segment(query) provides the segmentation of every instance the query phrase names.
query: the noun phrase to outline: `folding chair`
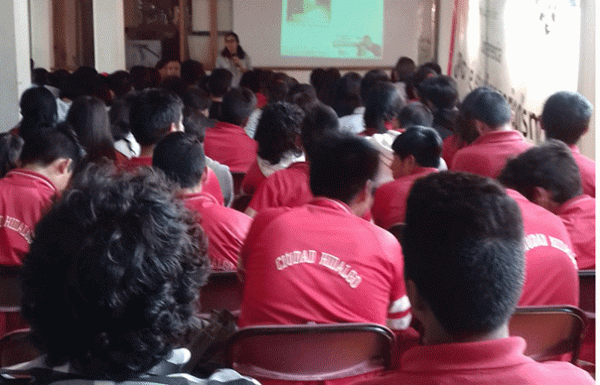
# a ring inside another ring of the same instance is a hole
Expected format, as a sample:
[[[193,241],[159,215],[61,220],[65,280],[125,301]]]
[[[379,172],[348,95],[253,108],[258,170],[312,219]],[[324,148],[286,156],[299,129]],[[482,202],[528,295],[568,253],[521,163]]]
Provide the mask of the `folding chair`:
[[[228,366],[248,376],[265,379],[299,381],[321,381],[358,375],[381,369],[389,368],[394,335],[388,328],[377,324],[355,323],[341,324],[271,325],[242,328],[233,335],[228,344],[226,354]]]
[[[587,324],[586,316],[580,309],[570,306],[545,306],[543,307],[521,307],[516,310],[509,322],[509,331],[511,336],[519,336],[525,339],[527,343],[525,354],[537,361],[546,361],[556,359],[560,359],[563,354],[571,353],[570,363],[576,364]]]
[[[18,329],[6,334],[0,338],[0,367],[5,367],[32,360],[40,355],[39,351],[35,348],[29,338],[30,328],[26,328],[24,329]]]
[[[203,314],[210,313],[211,310],[216,310],[225,309],[229,310],[233,313],[239,311],[242,299],[242,284],[236,271],[226,272],[214,272],[210,274],[207,284],[201,289],[200,300],[201,311]]]
[[[580,297],[579,298],[579,308],[583,310],[588,313],[595,313],[595,270],[580,270],[579,273]]]

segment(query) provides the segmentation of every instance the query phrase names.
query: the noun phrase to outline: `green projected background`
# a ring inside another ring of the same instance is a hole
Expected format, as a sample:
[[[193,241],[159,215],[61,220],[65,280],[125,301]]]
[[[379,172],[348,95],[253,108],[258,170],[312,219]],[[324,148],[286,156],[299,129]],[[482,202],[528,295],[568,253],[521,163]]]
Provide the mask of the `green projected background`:
[[[282,5],[280,54],[284,57],[302,57],[364,59],[383,59],[383,50],[384,0],[283,0]]]

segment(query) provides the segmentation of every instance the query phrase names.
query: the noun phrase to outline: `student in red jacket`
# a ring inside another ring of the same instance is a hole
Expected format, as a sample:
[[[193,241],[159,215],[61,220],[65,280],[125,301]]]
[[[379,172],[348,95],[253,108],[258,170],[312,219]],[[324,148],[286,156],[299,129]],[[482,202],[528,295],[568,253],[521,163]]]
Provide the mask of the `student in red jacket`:
[[[464,173],[441,172],[432,174],[415,182],[408,199],[406,219],[402,242],[407,290],[414,317],[423,325],[422,346],[411,348],[402,355],[399,369],[384,376],[361,383],[362,385],[389,384],[426,384],[430,385],[487,384],[595,384],[588,373],[566,362],[551,362],[539,363],[524,355],[526,344],[522,338],[509,336],[508,322],[518,302],[524,277],[523,229],[518,205],[505,193],[503,188],[491,179]]]
[[[595,199],[583,193],[579,171],[577,164],[569,148],[563,143],[557,140],[549,140],[538,147],[534,147],[508,163],[501,175],[501,180],[507,185],[519,191],[531,201],[559,216],[569,232],[579,269],[595,269]]]

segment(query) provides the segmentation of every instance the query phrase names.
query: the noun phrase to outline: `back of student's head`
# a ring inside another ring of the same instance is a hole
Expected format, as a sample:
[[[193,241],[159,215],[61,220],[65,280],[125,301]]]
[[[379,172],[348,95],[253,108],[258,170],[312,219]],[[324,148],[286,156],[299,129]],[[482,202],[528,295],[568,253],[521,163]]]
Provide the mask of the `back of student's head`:
[[[264,108],[259,121],[257,125],[254,137],[258,144],[257,155],[272,164],[277,164],[283,158],[286,153],[291,151],[297,155],[301,155],[301,150],[299,147],[299,140],[304,113],[297,105],[281,101],[268,105]]]
[[[54,126],[42,126],[35,136],[25,141],[20,157],[21,165],[38,165],[44,167],[49,165],[58,159],[72,159],[70,170],[75,170],[85,156],[85,151],[79,143],[77,136],[69,124],[65,122]]]
[[[327,68],[323,73],[320,81],[320,85],[318,88],[315,84],[315,88],[318,97],[321,102],[327,105],[332,106],[333,104],[335,87],[337,83],[341,77],[340,71],[336,68]]]
[[[185,92],[187,87],[179,76],[167,76],[162,78],[159,87],[166,89],[176,94],[181,98]]]
[[[286,101],[298,105],[302,110],[306,111],[312,107],[319,102],[317,97],[316,92],[313,86],[309,84],[298,84],[291,87],[287,94]]]
[[[426,127],[431,127],[433,123],[433,115],[431,111],[423,104],[419,102],[412,102],[403,107],[398,117],[399,127],[404,128],[413,125],[425,126]]]
[[[392,71],[392,82],[407,82],[412,74],[416,71],[416,66],[414,61],[410,58],[404,56],[399,58],[395,66]]]
[[[146,89],[138,94],[133,102],[130,112],[130,122],[132,133],[139,144],[143,146],[148,146],[157,144],[170,130],[173,123],[177,125],[182,118],[182,114],[183,104],[179,97],[173,93],[164,89]]]
[[[373,128],[381,133],[386,131],[385,123],[397,118],[404,106],[404,99],[396,87],[390,81],[380,81],[373,86],[370,90],[365,105],[364,120],[366,128]]]
[[[188,112],[203,113],[201,112],[206,111],[210,108],[211,102],[210,97],[206,91],[198,87],[188,87],[184,93],[183,92],[182,100],[184,104],[184,116]]]
[[[436,75],[438,76],[433,76],[426,79],[417,85],[418,92],[422,102],[428,101],[437,109],[451,109],[455,107],[458,101],[458,94],[456,82],[452,77],[443,75]]]
[[[239,85],[242,87],[245,87],[253,91],[255,94],[261,92],[261,78],[263,70],[257,69],[252,69],[254,70],[246,71],[241,77]]]
[[[407,82],[406,90],[408,99],[414,100],[415,99],[419,99],[419,97],[417,89],[418,85],[426,79],[433,76],[437,76],[438,74],[436,71],[429,67],[422,65],[421,64],[411,76]]]
[[[384,70],[380,69],[372,69],[365,74],[361,81],[360,88],[360,96],[362,105],[366,104],[371,89],[377,82],[382,81],[390,81],[390,79]]]
[[[442,70],[440,65],[438,63],[434,62],[427,62],[422,65],[424,68],[428,68],[434,71],[439,75],[443,74],[442,73]]]
[[[480,136],[480,134],[475,125],[474,120],[474,106],[480,95],[481,95],[489,91],[484,87],[480,87],[467,94],[459,106],[459,111],[456,122],[456,134],[461,141],[468,144],[471,143]]]
[[[396,137],[392,145],[392,149],[402,160],[410,155],[414,156],[416,163],[420,166],[438,168],[439,166],[442,149],[442,140],[438,133],[433,129],[428,127],[416,126],[409,126],[404,133]]]
[[[128,94],[114,100],[109,111],[109,118],[112,134],[115,141],[125,139],[131,131],[130,122],[130,112],[131,106],[135,98],[135,94]]]
[[[48,71],[44,68],[34,68],[32,71],[32,83],[38,86],[43,86],[50,83],[48,79],[49,75]]]
[[[182,345],[197,321],[195,315],[200,287],[210,270],[204,236],[196,221],[173,194],[172,188],[162,176],[148,168],[141,168],[135,174],[119,173],[93,165],[74,180],[73,186],[36,226],[36,236],[23,263],[23,314],[31,328],[33,340],[45,355],[45,363],[51,367],[69,363],[77,368],[78,374],[84,378],[119,382],[136,378],[166,358],[173,348]]]
[[[133,89],[132,80],[132,76],[126,71],[120,70],[114,72],[107,77],[106,82],[109,88],[115,93],[115,97],[119,98],[131,91]]]
[[[506,99],[498,92],[485,87],[481,87],[481,90],[477,89],[471,92],[477,92],[477,95],[472,102],[471,106],[471,114],[473,119],[481,121],[491,128],[498,128],[510,122],[511,118],[511,109]]]
[[[154,150],[152,163],[153,167],[162,170],[171,181],[178,183],[181,188],[192,188],[197,186],[201,180],[206,165],[205,156],[202,144],[197,136],[189,133],[179,132],[175,132],[164,137],[159,143]]]
[[[266,96],[269,103],[273,103],[284,100],[289,90],[291,84],[291,80],[289,76],[282,72],[276,72],[278,73],[273,73],[269,76],[268,81],[266,85]]]
[[[203,66],[203,64],[195,60],[189,59],[184,61],[181,65],[181,79],[186,86],[198,86],[200,79],[205,76],[205,72]]]
[[[378,151],[368,143],[367,139],[346,133],[329,134],[317,143],[311,154],[310,165],[310,186],[312,194],[316,197],[321,196],[339,200],[345,203],[350,203],[365,186],[368,180],[372,180],[377,172],[379,157]]]
[[[312,150],[316,147],[318,142],[322,140],[327,134],[334,133],[339,131],[339,120],[334,110],[330,107],[318,102],[309,109],[307,110],[301,126],[301,140],[306,156],[310,161]]]
[[[405,279],[414,282],[418,292],[446,333],[459,339],[488,333],[498,329],[509,320],[520,296],[524,273],[523,226],[519,207],[494,180],[468,173],[441,172],[431,174],[415,182],[408,197],[405,224],[402,240]]]
[[[36,130],[38,126],[47,125],[53,125],[57,122],[58,116],[57,103],[52,93],[46,87],[32,87],[25,91],[21,96],[19,105],[22,118],[19,129],[19,135],[25,140],[32,136],[36,136]]]
[[[131,68],[130,71],[132,85],[136,91],[141,91],[151,86],[151,75],[148,67],[140,65],[136,65]]]
[[[335,88],[333,104],[332,106],[338,115],[340,117],[352,114],[356,108],[361,105],[360,94],[360,85],[362,78],[357,72],[346,72],[338,81]]]
[[[81,144],[87,150],[88,158],[92,161],[96,161],[103,157],[110,159],[115,159],[114,141],[110,126],[108,113],[106,109],[106,105],[98,98],[91,96],[81,96],[73,101],[66,118],[73,128]]]
[[[240,126],[245,123],[254,109],[257,101],[256,97],[252,91],[246,88],[241,87],[239,88],[233,88],[224,95],[221,107],[221,121]]]
[[[593,109],[592,104],[583,96],[575,92],[562,91],[554,94],[546,100],[541,116],[541,123],[547,138],[556,139],[560,140],[570,145],[574,145],[587,130],[588,128]]]
[[[23,147],[24,141],[20,136],[6,132],[0,134],[0,178],[4,177],[8,171],[16,167]]]
[[[582,194],[582,184],[579,169],[570,150],[562,141],[551,139],[538,146],[532,148],[513,159],[509,160],[498,178],[505,186],[515,189],[532,201],[535,197],[535,187],[540,187],[550,192],[552,200],[560,204]]]
[[[233,75],[229,70],[221,68],[217,68],[212,71],[208,81],[208,89],[211,96],[216,97],[222,97],[228,92],[231,87],[231,83]]]

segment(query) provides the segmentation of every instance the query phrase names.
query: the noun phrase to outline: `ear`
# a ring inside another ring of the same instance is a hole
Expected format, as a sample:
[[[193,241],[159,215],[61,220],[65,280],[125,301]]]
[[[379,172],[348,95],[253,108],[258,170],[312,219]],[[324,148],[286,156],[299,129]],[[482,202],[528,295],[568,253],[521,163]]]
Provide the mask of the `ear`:
[[[532,201],[536,204],[549,210],[552,205],[552,200],[550,192],[542,187],[536,186],[533,190]]]
[[[63,175],[72,173],[71,166],[73,161],[69,158],[60,158],[55,160],[55,168],[58,173]]]
[[[475,119],[474,118],[473,123],[475,128],[480,135],[484,134],[486,132],[485,125],[482,121]]]
[[[208,178],[208,166],[205,166],[203,172],[200,183],[203,185],[205,184]]]
[[[174,122],[171,123],[169,127],[169,131],[170,133],[177,132],[183,132],[184,130],[182,121],[180,119],[180,121],[176,123]]]

